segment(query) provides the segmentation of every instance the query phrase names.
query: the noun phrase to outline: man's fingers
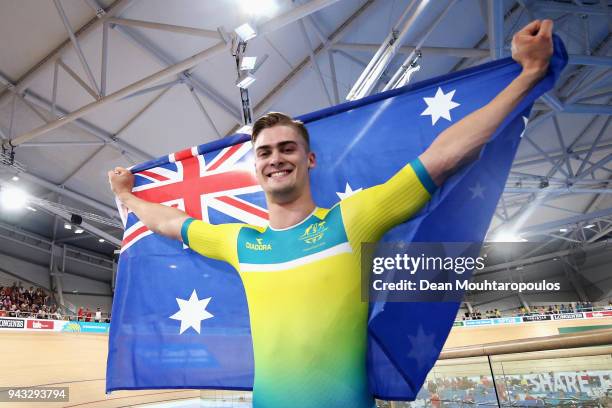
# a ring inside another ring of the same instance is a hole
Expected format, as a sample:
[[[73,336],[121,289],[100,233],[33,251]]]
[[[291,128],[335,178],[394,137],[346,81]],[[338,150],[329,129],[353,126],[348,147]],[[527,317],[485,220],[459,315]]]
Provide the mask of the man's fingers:
[[[553,21],[549,19],[546,19],[541,22],[540,29],[539,28],[538,36],[551,37],[552,35],[553,25]]]
[[[541,24],[541,20],[534,20],[528,24],[519,31],[520,34],[529,34],[533,35],[537,34],[539,29],[540,29]]]

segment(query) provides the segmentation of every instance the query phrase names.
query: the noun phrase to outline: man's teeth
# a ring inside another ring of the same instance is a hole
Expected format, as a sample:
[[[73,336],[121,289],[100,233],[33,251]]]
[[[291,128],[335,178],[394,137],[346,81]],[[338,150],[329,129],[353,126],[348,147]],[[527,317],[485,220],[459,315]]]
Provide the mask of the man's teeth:
[[[285,176],[285,175],[289,174],[289,171],[278,171],[270,174],[270,177],[276,178]]]

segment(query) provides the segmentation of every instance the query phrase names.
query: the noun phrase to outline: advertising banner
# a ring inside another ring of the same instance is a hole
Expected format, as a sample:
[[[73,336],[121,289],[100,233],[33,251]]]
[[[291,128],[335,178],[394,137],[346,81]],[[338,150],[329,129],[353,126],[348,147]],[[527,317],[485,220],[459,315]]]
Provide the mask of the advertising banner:
[[[53,330],[54,328],[54,321],[52,320],[27,319],[27,323],[26,325],[27,329],[44,330]]]

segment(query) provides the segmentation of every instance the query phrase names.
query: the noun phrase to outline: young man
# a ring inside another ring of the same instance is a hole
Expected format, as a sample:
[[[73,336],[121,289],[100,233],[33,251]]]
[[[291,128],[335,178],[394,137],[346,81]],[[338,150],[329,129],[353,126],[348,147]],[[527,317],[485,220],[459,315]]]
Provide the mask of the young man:
[[[308,135],[304,125],[280,113],[269,113],[255,122],[252,135],[256,176],[265,194],[269,213],[269,227],[263,228],[242,224],[211,225],[191,218],[180,210],[143,201],[132,194],[133,176],[128,170],[119,167],[108,173],[113,192],[150,229],[156,233],[182,241],[200,254],[230,263],[240,274],[247,294],[255,356],[254,407],[338,407],[371,408],[374,400],[368,390],[365,359],[368,304],[360,301],[360,251],[362,242],[375,242],[390,228],[407,220],[427,202],[433,192],[453,170],[476,154],[505,118],[546,72],[552,52],[552,21],[544,20],[531,23],[514,36],[512,57],[524,67],[521,74],[491,102],[441,133],[426,151],[384,183],[362,191],[342,201],[330,209],[318,208],[312,199],[308,171],[316,165],[316,154],[310,150]]]

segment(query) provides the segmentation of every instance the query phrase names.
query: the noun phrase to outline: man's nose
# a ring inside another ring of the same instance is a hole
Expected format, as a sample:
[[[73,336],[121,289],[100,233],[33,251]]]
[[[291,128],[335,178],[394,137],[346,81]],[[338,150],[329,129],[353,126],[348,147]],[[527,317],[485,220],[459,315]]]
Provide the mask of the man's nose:
[[[270,164],[273,165],[278,165],[282,163],[283,161],[282,155],[280,151],[276,150],[274,150],[271,152],[270,159]]]

